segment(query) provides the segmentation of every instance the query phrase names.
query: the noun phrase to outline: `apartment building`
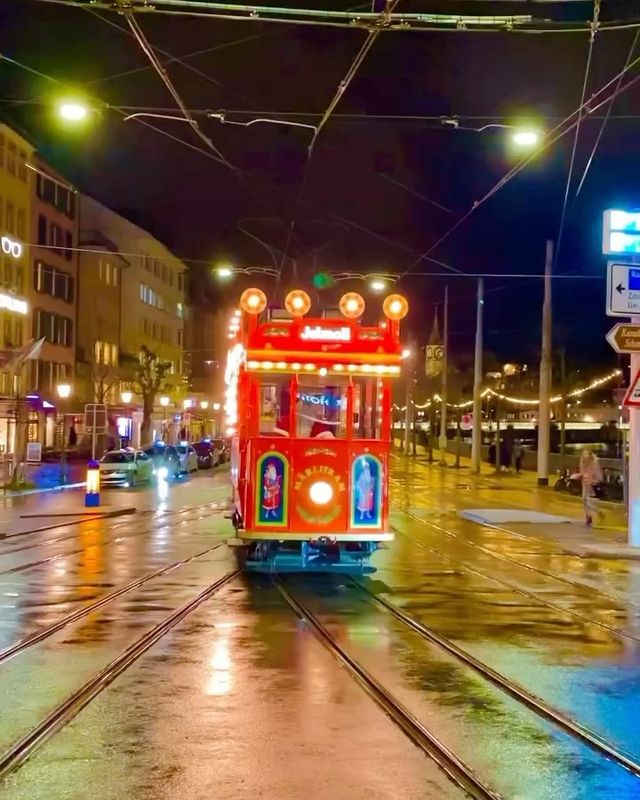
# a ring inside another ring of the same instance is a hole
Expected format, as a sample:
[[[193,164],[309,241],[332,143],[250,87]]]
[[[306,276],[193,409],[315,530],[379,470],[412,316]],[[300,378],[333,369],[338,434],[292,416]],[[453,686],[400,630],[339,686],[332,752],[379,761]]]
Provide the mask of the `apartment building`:
[[[30,388],[43,396],[55,397],[56,386],[61,383],[74,384],[76,337],[78,262],[78,195],[75,189],[36,155],[34,159],[33,193],[31,211],[31,262],[33,266],[27,288],[27,295],[31,310],[31,337],[45,340],[38,360],[31,363]]]
[[[103,342],[111,348],[116,343],[121,366],[128,360],[137,360],[143,345],[171,364],[170,384],[176,400],[185,391],[184,326],[187,310],[185,303],[185,264],[171,253],[169,249],[148,232],[84,194],[81,199],[81,241],[85,243],[98,236],[109,243],[109,248],[93,262],[93,284],[88,286],[85,272],[89,267],[88,255],[83,254],[81,273],[81,287],[80,316],[85,314],[87,309],[102,307],[103,291],[120,286],[121,309],[118,341],[113,342],[113,333],[96,335],[93,340]],[[94,346],[83,334],[82,348]]]

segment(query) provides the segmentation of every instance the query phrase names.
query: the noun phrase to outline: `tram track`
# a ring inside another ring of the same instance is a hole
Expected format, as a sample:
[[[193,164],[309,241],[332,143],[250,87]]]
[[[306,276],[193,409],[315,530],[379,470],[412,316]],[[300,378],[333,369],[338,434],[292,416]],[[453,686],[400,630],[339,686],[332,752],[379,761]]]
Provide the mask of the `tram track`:
[[[35,750],[68,724],[73,718],[118,677],[137,661],[140,657],[201,605],[240,574],[240,570],[236,569],[227,573],[177,609],[131,644],[102,669],[95,673],[78,689],[70,695],[29,731],[0,756],[0,779],[4,779],[28,760]]]
[[[14,538],[53,530],[59,527],[67,527],[95,522],[108,522],[119,518],[115,516],[95,516],[87,519],[75,520],[63,524],[43,527],[15,533],[0,539],[0,544]],[[0,552],[0,558],[19,552],[65,541],[76,538],[77,533],[46,539],[29,544],[14,547]],[[182,509],[152,512],[152,519],[157,520],[173,515],[186,514],[213,506],[213,502]],[[131,518],[114,524],[110,526],[110,531],[118,530],[131,524]],[[226,506],[213,509],[211,513],[221,513],[227,510]]]
[[[358,580],[351,578],[352,585],[362,592],[373,604],[377,604],[396,619],[423,639],[435,645],[452,656],[545,720],[552,723],[566,733],[606,758],[613,760],[634,775],[640,776],[640,763],[579,722],[549,704],[520,685],[495,670],[469,653],[449,639],[441,635],[420,621],[412,617],[392,603],[370,590]]]
[[[594,625],[612,635],[624,638],[640,644],[640,638],[620,628],[615,627],[549,600],[534,592],[524,589],[516,584],[478,568],[458,559],[452,557],[395,528],[396,533],[419,547],[435,555],[442,560],[455,566],[455,568],[504,586],[518,594],[562,614],[567,614],[585,624]],[[428,527],[435,527],[426,521],[407,512],[402,512]],[[505,559],[518,566],[525,566],[513,559]],[[589,587],[578,583],[579,588],[588,591]],[[605,596],[596,589],[591,589],[593,593]],[[615,601],[623,605],[623,600],[619,599]],[[549,577],[554,577],[549,573]]]
[[[4,570],[0,570],[0,576],[18,573],[49,563],[81,554],[85,548],[81,548],[70,551],[45,557],[41,559],[12,567]],[[140,536],[158,530],[158,525],[138,530],[129,535],[123,534],[118,535],[114,538],[110,538],[101,543],[104,545],[112,544],[126,538],[130,538]],[[209,514],[201,514],[190,519],[182,520],[179,524],[188,524],[197,522],[203,519],[207,519],[224,513],[225,509],[217,509]],[[16,551],[9,553],[1,553],[0,557],[5,557],[11,555]],[[117,530],[111,529],[109,533],[117,533]],[[168,523],[165,523],[159,527],[165,527]]]
[[[384,711],[412,742],[430,757],[447,775],[451,781],[475,800],[501,800],[501,796],[490,787],[463,761],[432,733],[356,660],[350,656],[319,619],[302,601],[292,595],[277,578],[274,583],[284,601],[300,620],[309,624],[319,640],[329,651],[347,670],[350,675]]]
[[[146,574],[84,606],[62,617],[57,621],[46,627],[35,631],[1,650],[0,651],[0,665],[33,645],[43,641],[69,625],[102,608],[118,598],[142,586],[155,578],[165,575],[224,546],[223,541],[211,547],[180,560],[171,563],[150,573]]]

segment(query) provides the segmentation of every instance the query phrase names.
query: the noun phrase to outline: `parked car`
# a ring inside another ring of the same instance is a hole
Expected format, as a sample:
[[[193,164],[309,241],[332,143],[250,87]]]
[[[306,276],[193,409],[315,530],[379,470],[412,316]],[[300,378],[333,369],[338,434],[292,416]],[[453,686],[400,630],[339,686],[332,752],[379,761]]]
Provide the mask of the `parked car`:
[[[137,483],[152,482],[154,475],[154,467],[152,459],[142,451],[128,450],[117,450],[106,452],[100,460],[99,465],[101,484],[106,485],[121,485],[127,487],[134,487]]]
[[[198,471],[198,462],[196,452],[194,447],[185,442],[183,442],[175,446],[180,459],[181,473],[190,473]]]
[[[197,458],[198,469],[209,469],[219,464],[220,460],[218,452],[214,447],[214,443],[210,440],[204,440],[193,445]]]
[[[163,442],[159,441],[143,448],[144,453],[152,459],[158,476],[164,478],[178,478],[182,471],[182,466],[180,456],[175,446],[166,444]]]
[[[212,444],[218,454],[219,463],[222,464],[229,460],[229,449],[226,440],[222,439],[212,439]]]

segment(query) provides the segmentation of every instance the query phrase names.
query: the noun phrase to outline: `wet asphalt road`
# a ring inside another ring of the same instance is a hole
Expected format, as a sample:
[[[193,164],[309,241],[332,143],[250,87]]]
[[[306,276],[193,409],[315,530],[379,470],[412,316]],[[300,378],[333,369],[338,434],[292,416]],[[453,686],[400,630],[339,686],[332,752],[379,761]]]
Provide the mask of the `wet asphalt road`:
[[[238,576],[189,614],[0,783],[0,799],[87,798],[87,785],[99,798],[347,798],[456,798],[465,796],[428,757],[412,744],[287,605],[270,581]],[[501,675],[592,732],[633,764],[640,761],[638,681],[640,667],[639,562],[571,556],[547,538],[509,533],[457,518],[460,507],[539,504],[540,499],[521,491],[497,498],[488,481],[461,481],[457,473],[397,459],[391,488],[396,541],[376,558],[377,574],[361,583]],[[222,539],[231,532],[222,510],[229,491],[222,471],[171,486],[163,498],[153,488],[107,494],[109,506],[135,505],[137,515],[66,525],[31,534],[24,531],[69,518],[18,519],[18,513],[65,514],[82,501],[78,495],[34,497],[0,508],[0,689],[2,712],[0,748],[3,753],[95,674],[179,607],[235,567]],[[343,649],[491,788],[505,798],[640,798],[640,778],[513,698],[459,659],[412,630],[346,578],[292,576],[283,581],[288,591],[312,611]],[[14,653],[8,648],[75,613],[66,626]],[[546,509],[571,501],[551,495],[543,501]]]

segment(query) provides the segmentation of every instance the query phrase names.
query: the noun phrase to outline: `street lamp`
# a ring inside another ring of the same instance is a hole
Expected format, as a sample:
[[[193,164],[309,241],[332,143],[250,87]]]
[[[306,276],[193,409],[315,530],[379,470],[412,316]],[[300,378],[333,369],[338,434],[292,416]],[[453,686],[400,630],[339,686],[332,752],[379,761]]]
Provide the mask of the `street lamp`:
[[[60,473],[61,484],[66,484],[67,480],[66,446],[67,442],[66,427],[66,415],[64,409],[62,409],[62,445],[61,450]],[[71,385],[66,383],[61,383],[56,386],[56,392],[61,401],[66,401],[70,397],[72,389]]]
[[[200,407],[202,410],[206,410],[207,409],[209,405],[208,401],[204,400],[200,402]]]
[[[133,394],[131,391],[123,391],[120,396],[121,398],[122,403],[126,405],[132,402]]]
[[[170,398],[167,396],[161,396],[159,399],[160,406],[166,409],[168,406],[170,402]]]
[[[232,267],[226,266],[218,266],[215,271],[217,276],[222,279],[227,279],[232,277],[234,271]]]
[[[387,283],[384,279],[378,278],[373,278],[369,283],[369,287],[372,291],[376,292],[380,292],[384,291],[387,287]]]
[[[170,398],[167,396],[159,396],[159,403],[163,410],[163,440],[166,434],[166,410],[170,403]]]
[[[533,147],[540,143],[541,137],[540,132],[533,130],[527,130],[523,129],[515,132],[512,136],[512,140],[514,144],[520,147]]]

